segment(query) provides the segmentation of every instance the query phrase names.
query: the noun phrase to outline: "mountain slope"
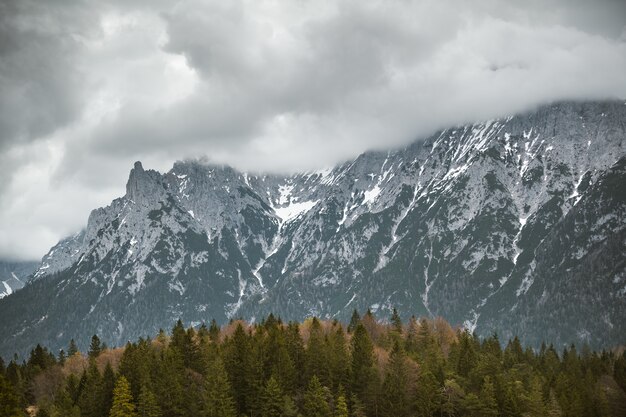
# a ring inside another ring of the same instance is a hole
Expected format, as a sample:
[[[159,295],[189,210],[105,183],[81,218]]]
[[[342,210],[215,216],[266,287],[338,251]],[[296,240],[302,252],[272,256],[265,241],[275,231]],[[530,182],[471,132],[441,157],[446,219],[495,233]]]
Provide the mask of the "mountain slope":
[[[0,299],[22,288],[30,278],[30,275],[38,268],[39,264],[36,262],[16,262],[0,261]]]
[[[24,351],[36,340],[54,347],[64,345],[71,336],[81,340],[96,332],[113,344],[154,332],[179,318],[190,323],[239,317],[253,318],[273,312],[295,321],[309,315],[347,319],[353,308],[387,314],[395,306],[405,315],[439,315],[484,334],[495,332],[519,335],[531,344],[546,339],[558,344],[586,341],[594,345],[624,343],[625,271],[624,173],[626,105],[621,102],[557,103],[526,114],[446,130],[393,152],[370,152],[332,169],[286,177],[250,175],[225,167],[180,161],[166,175],[145,169],[137,162],[131,172],[125,196],[92,213],[84,231],[59,243],[44,258],[33,283],[0,303],[0,329],[7,337],[0,342],[0,352]]]

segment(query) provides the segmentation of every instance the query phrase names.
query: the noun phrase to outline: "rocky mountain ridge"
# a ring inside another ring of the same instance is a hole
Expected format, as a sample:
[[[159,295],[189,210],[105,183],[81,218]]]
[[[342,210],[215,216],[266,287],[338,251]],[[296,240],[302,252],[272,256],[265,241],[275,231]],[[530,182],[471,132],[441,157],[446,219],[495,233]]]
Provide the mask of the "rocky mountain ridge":
[[[213,166],[191,161],[177,163],[167,174],[146,170],[137,162],[131,171],[124,196],[93,212],[84,231],[60,242],[44,257],[31,285],[0,302],[0,322],[5,339],[0,344],[0,352],[22,351],[35,341],[62,347],[70,337],[84,340],[96,332],[112,345],[152,333],[179,318],[192,325],[215,318],[222,322],[235,317],[258,318],[271,312],[296,321],[310,315],[346,320],[354,308],[386,315],[395,306],[405,315],[438,315],[485,335],[495,331],[507,338],[517,333],[527,343],[538,344],[543,340],[560,344],[587,342],[596,346],[624,343],[626,308],[626,188],[626,105],[622,102],[555,103],[525,114],[445,130],[394,152],[369,152],[332,169],[289,176],[245,174],[226,166]]]
[[[24,286],[30,278],[33,272],[40,266],[37,262],[19,261],[0,261],[0,299],[24,287]]]

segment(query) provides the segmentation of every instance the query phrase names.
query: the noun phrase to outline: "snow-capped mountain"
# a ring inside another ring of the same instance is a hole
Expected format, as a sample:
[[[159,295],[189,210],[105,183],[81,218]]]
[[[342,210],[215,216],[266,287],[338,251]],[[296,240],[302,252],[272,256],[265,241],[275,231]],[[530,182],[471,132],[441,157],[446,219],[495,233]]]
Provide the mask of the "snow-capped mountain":
[[[38,268],[39,264],[35,262],[0,261],[0,299],[22,288],[30,278],[31,274]]]
[[[354,308],[387,316],[394,306],[407,318],[410,314],[439,316],[484,335],[496,331],[505,338],[516,334],[530,344],[585,342],[598,346],[626,342],[626,123],[625,102],[556,103],[525,114],[448,129],[400,150],[367,153],[331,169],[289,176],[244,174],[229,167],[179,161],[167,174],[144,169],[139,161],[131,171],[124,196],[93,212],[84,231],[60,242],[44,257],[32,283],[0,303],[0,353],[22,352],[36,341],[60,348],[72,337],[84,343],[96,332],[113,345],[169,327],[178,317],[193,325],[214,318],[222,322],[234,317],[258,318],[271,312],[295,321],[310,315],[347,319]]]

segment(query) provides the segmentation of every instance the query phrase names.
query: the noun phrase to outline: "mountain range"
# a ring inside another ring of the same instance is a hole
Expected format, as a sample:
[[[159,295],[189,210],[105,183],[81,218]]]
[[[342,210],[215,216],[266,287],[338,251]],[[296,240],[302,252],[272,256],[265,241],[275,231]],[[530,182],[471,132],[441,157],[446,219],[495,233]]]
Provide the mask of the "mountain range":
[[[25,287],[0,301],[0,356],[27,352],[36,342],[61,349],[74,337],[83,348],[94,333],[113,346],[170,327],[179,318],[192,326],[215,319],[222,323],[240,317],[257,321],[271,312],[291,321],[313,316],[347,320],[354,309],[386,317],[395,306],[405,320],[410,316],[439,316],[484,336],[497,332],[504,340],[517,335],[524,343],[538,346],[543,340],[558,346],[573,343],[602,347],[626,343],[626,103],[619,101],[553,103],[518,115],[446,129],[398,150],[367,152],[355,159],[325,170],[289,175],[260,175],[198,161],[178,161],[167,174],[145,169],[138,161],[130,172],[125,195],[92,212],[84,230],[59,242],[45,255]]]

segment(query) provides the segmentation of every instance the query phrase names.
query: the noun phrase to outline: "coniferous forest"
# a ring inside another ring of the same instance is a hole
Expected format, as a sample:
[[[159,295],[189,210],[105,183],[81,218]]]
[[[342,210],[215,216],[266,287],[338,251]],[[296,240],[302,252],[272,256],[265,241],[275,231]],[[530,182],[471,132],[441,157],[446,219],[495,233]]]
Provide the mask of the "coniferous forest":
[[[502,342],[496,335],[482,340],[464,330],[454,329],[442,319],[411,319],[404,323],[395,311],[392,317],[379,322],[369,310],[362,318],[355,311],[349,325],[312,318],[302,323],[285,323],[271,315],[257,325],[235,320],[221,328],[215,323],[186,329],[180,320],[170,332],[162,331],[152,339],[142,339],[119,348],[108,348],[94,335],[87,353],[80,352],[73,340],[66,350],[55,354],[38,345],[25,360],[0,361],[0,416],[101,417],[170,417],[301,416],[305,417],[506,416],[626,416],[626,355],[622,352],[594,352],[572,346],[560,351],[545,345],[537,350],[523,347],[518,339]]]

